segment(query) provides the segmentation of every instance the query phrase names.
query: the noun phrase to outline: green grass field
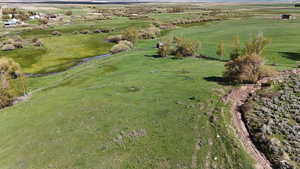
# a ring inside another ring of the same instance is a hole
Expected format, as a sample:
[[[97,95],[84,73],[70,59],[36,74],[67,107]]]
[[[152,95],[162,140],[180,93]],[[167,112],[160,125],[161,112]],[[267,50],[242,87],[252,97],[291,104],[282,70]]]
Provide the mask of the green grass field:
[[[190,37],[193,39],[198,40],[202,42],[202,49],[201,54],[212,57],[218,58],[216,55],[217,46],[222,40],[225,44],[225,50],[227,54],[225,58],[219,58],[220,59],[228,59],[229,54],[233,47],[233,42],[235,37],[238,36],[240,37],[242,43],[251,38],[257,34],[262,34],[271,40],[271,42],[267,47],[263,55],[266,57],[267,63],[271,64],[275,63],[284,68],[289,67],[294,67],[298,64],[299,58],[297,58],[297,55],[300,51],[298,47],[299,42],[299,36],[297,27],[300,26],[299,20],[285,21],[275,19],[253,18],[244,18],[246,19],[225,20],[227,21],[216,22],[198,26],[194,26],[187,28],[179,29],[175,31],[171,32],[169,36],[173,36]]]
[[[0,132],[4,134],[0,139],[2,150],[0,154],[0,168],[43,168],[47,166],[51,168],[160,168],[190,167],[193,152],[197,152],[196,159],[199,166],[204,166],[205,162],[226,168],[242,165],[246,168],[251,168],[251,163],[242,150],[232,142],[236,141],[232,136],[232,130],[225,126],[229,120],[229,112],[225,109],[221,110],[222,104],[218,102],[218,97],[216,89],[222,87],[204,79],[221,74],[223,70],[223,64],[219,62],[196,59],[177,60],[169,59],[157,59],[150,56],[155,54],[154,41],[148,41],[139,43],[135,50],[101,60],[94,61],[71,70],[57,75],[47,77],[30,79],[32,89],[49,86],[46,90],[35,93],[29,100],[1,112]],[[139,129],[146,129],[146,136],[125,138],[119,144],[114,141],[122,132],[126,133]],[[199,138],[203,145],[199,151],[194,148]],[[217,121],[209,122],[211,116],[217,117]],[[210,158],[204,155],[210,153]]]
[[[221,97],[233,86],[223,86],[215,81],[224,72],[224,62],[218,60],[228,58],[233,38],[238,34],[243,42],[254,34],[263,32],[265,36],[271,38],[272,42],[264,53],[268,63],[277,63],[276,69],[287,69],[295,67],[299,59],[299,20],[287,21],[255,17],[215,22],[198,25],[188,25],[166,33],[164,37],[180,36],[201,41],[202,45],[201,54],[215,58],[215,60],[194,58],[178,59],[153,57],[156,53],[155,46],[158,40],[141,40],[136,43],[135,48],[130,51],[89,62],[64,72],[48,76],[27,79],[32,96],[26,101],[0,111],[0,169],[143,169],[177,169],[190,168],[253,169],[253,162],[247,153],[243,150],[234,134],[231,124],[231,114],[227,105],[222,104]],[[143,27],[147,26],[150,22],[135,20],[126,20],[122,18],[117,18],[104,24],[96,23],[88,23],[57,27],[49,30],[32,32],[21,34],[25,38],[40,37],[45,43],[45,47],[40,49],[34,48],[25,48],[6,53],[1,51],[0,56],[12,57],[21,64],[25,71],[30,73],[55,71],[65,69],[80,58],[107,53],[111,44],[103,42],[105,34],[73,35],[71,32],[85,28],[108,27],[115,27],[117,33],[130,26]],[[225,41],[227,54],[226,58],[220,58],[215,54],[217,45],[221,41]],[[55,29],[64,33],[61,37],[54,37],[48,34]],[[167,15],[158,15],[157,19],[161,18],[168,19]]]

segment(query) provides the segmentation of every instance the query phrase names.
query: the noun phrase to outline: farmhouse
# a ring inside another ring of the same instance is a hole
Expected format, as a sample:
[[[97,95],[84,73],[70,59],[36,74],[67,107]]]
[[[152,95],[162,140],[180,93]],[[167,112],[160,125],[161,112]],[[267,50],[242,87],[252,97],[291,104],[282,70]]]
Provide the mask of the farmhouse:
[[[282,14],[281,17],[281,19],[290,20],[295,19],[295,16],[294,16],[290,14]]]

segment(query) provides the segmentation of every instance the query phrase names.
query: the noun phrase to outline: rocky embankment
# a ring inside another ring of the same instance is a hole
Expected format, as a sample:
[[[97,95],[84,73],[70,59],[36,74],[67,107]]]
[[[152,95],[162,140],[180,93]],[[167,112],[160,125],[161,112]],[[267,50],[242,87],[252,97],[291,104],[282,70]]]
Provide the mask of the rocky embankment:
[[[272,168],[279,169],[300,169],[300,76],[298,72],[297,74],[291,74],[281,79],[274,80],[270,83],[265,83],[261,89],[252,94],[244,104],[240,107],[243,119],[250,134],[252,140],[257,148],[264,153],[267,158],[272,164]]]

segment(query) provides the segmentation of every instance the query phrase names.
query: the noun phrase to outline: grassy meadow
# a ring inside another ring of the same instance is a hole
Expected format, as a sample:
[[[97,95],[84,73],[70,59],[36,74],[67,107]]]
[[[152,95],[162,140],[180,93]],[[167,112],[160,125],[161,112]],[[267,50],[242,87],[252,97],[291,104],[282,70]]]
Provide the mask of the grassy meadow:
[[[299,60],[299,19],[288,21],[255,16],[244,18],[238,18],[202,24],[195,24],[180,26],[173,30],[169,30],[159,39],[145,40],[139,40],[132,50],[100,59],[91,61],[69,70],[53,75],[26,79],[32,96],[27,100],[10,107],[0,110],[0,169],[161,169],[190,168],[205,169],[209,168],[232,169],[254,169],[254,162],[241,146],[231,125],[231,114],[227,105],[222,104],[221,97],[233,86],[225,86],[215,81],[224,73],[224,60],[228,59],[234,37],[239,35],[242,42],[250,38],[253,34],[262,33],[273,41],[265,51],[264,55],[268,64],[276,63],[275,69],[289,69],[297,66]],[[104,41],[108,35],[120,33],[128,27],[147,27],[152,20],[130,20],[124,17],[116,17],[112,20],[104,21],[79,22],[69,25],[58,25],[45,30],[35,30],[19,34],[25,39],[39,38],[46,44],[41,48],[31,46],[11,51],[0,51],[0,57],[11,57],[20,64],[26,73],[40,73],[62,71],[76,63],[79,59],[108,53],[113,44]],[[170,58],[156,58],[156,44],[160,39],[179,36],[201,41],[202,49],[198,52],[213,59],[195,58],[176,59]],[[93,30],[98,28],[115,28],[115,32],[104,34],[75,35],[71,32],[85,29]],[[216,55],[216,49],[221,40],[225,43],[226,56],[222,58]],[[166,21],[172,19],[174,14],[151,14],[158,20]],[[61,31],[63,36],[51,36],[53,30]],[[77,14],[82,14],[76,7]]]

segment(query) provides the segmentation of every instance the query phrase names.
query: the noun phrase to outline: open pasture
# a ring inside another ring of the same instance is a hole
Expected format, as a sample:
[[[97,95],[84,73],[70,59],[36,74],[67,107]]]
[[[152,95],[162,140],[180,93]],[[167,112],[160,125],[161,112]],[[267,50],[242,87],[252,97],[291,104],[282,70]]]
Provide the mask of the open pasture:
[[[284,4],[252,5],[253,10],[262,9],[257,15],[251,15],[252,11],[241,10],[248,5],[228,5],[223,7],[214,3],[212,6],[190,5],[196,9],[173,13],[163,12],[174,8],[168,4],[147,4],[159,9],[149,13],[145,19],[113,15],[110,20],[92,20],[76,19],[67,24],[54,24],[44,29],[35,29],[26,31],[15,28],[0,30],[9,32],[8,36],[17,34],[26,40],[37,38],[43,41],[44,47],[36,47],[28,45],[23,48],[0,52],[0,57],[9,57],[18,62],[26,73],[42,73],[63,71],[54,75],[27,78],[30,97],[25,101],[0,111],[0,169],[7,169],[148,169],[206,169],[210,168],[231,169],[254,169],[254,161],[241,145],[232,126],[232,115],[228,105],[223,104],[222,97],[235,86],[226,85],[221,81],[225,63],[229,58],[235,36],[239,36],[242,44],[256,34],[262,34],[271,40],[263,55],[269,65],[278,70],[295,68],[300,60],[299,39],[300,20],[282,20],[274,18],[267,18],[264,14],[271,14],[268,10],[264,13],[266,6],[275,10],[276,6],[290,8]],[[155,23],[168,24],[174,20],[192,17],[211,9],[214,17],[225,10],[232,9],[234,13],[241,13],[245,15],[224,18],[219,21],[178,25],[168,29],[161,30],[161,35],[156,38],[146,40],[142,39],[135,41],[133,49],[104,58],[88,62],[72,69],[67,69],[80,59],[108,53],[113,44],[104,40],[110,35],[118,35],[128,28],[145,28]],[[156,46],[161,40],[176,37],[200,41],[201,45],[197,55],[206,57],[191,57],[180,59],[174,57],[158,58]],[[73,10],[75,16],[80,16],[94,9],[86,6],[75,6],[63,10]],[[217,47],[222,40],[225,47],[225,57],[216,56]],[[93,29],[115,29],[108,33],[92,33]],[[74,34],[74,31],[86,30],[91,30],[89,34]],[[53,36],[52,31],[59,31],[61,36]],[[119,5],[110,7],[127,8]],[[61,14],[62,7],[56,7]],[[30,25],[35,28],[37,23]]]

